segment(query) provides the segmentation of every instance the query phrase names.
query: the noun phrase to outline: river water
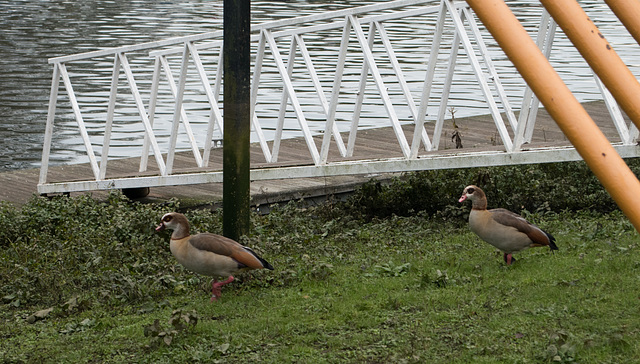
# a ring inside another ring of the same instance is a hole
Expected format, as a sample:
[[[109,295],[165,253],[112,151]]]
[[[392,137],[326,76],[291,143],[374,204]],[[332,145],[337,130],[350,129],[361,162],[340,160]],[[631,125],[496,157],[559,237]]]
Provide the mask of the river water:
[[[34,167],[39,167],[51,80],[52,68],[47,62],[48,58],[65,55],[222,29],[222,1],[176,0],[0,0],[0,171]],[[256,23],[375,3],[371,0],[353,1],[300,0],[296,1],[252,1],[252,22]],[[585,0],[581,4],[636,76],[640,75],[640,54],[638,45],[601,1]],[[601,98],[586,65],[563,35],[558,35],[552,59],[561,75],[572,75],[566,81],[582,102]],[[84,149],[77,135],[63,132],[55,135],[52,163],[84,162]],[[509,1],[510,6],[520,13],[525,26],[534,27],[540,16],[540,9],[536,0]],[[487,112],[472,105],[462,110],[462,115]],[[514,91],[521,91],[516,84]]]

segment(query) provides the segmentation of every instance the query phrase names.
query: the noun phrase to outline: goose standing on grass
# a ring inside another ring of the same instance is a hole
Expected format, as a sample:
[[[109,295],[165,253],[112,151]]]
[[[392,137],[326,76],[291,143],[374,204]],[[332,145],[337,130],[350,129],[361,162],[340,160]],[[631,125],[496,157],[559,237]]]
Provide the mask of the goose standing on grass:
[[[208,233],[202,233],[190,236],[190,228],[188,220],[183,214],[172,212],[164,215],[156,231],[167,229],[173,230],[170,241],[170,250],[179,263],[189,270],[199,274],[213,277],[212,290],[212,302],[221,296],[221,287],[234,281],[233,274],[240,271],[255,269],[274,269],[267,261],[260,257],[251,249],[242,245],[231,239],[219,235]],[[219,276],[229,276],[227,280],[219,282],[215,279]]]
[[[478,235],[481,239],[500,250],[504,253],[504,260],[509,266],[516,259],[512,257],[513,253],[532,247],[549,246],[551,250],[558,250],[554,237],[526,220],[517,214],[502,208],[487,210],[487,200],[484,191],[477,186],[471,185],[464,189],[459,201],[462,202],[468,199],[472,202],[472,208],[469,218],[469,224],[471,231]]]

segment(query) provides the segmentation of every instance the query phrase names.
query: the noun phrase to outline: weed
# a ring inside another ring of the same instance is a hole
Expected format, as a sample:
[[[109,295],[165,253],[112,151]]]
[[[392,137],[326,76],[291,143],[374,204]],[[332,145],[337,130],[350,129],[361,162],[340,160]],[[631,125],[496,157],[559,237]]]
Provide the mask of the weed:
[[[534,165],[492,167],[469,169],[423,171],[405,174],[396,178],[389,184],[374,180],[364,184],[345,202],[337,203],[333,206],[344,215],[367,219],[384,218],[394,215],[409,216],[422,212],[428,216],[435,216],[448,221],[461,221],[469,209],[457,202],[463,188],[470,183],[480,186],[487,192],[490,208],[501,207],[517,212],[528,211],[540,214],[563,211],[580,211],[609,212],[617,210],[616,205],[584,162],[572,162],[570,163],[553,163]],[[640,159],[627,159],[628,165],[636,174],[640,176]]]
[[[160,325],[159,319],[157,319],[150,325],[144,327],[144,336],[151,337],[151,347],[156,347],[163,343],[168,346],[171,345],[176,336],[181,332],[196,326],[198,321],[198,316],[195,311],[185,312],[182,310],[174,310],[171,315],[168,321],[169,327],[165,328]]]
[[[239,275],[222,299],[211,304],[202,278],[183,269],[168,251],[168,234],[153,231],[161,215],[180,208],[177,200],[161,206],[132,203],[116,192],[100,202],[87,196],[48,199],[35,198],[20,209],[0,202],[3,229],[0,233],[0,341],[0,362],[106,362],[179,363],[252,361],[268,363],[409,362],[459,363],[529,362],[634,363],[640,355],[637,282],[640,275],[640,236],[580,163],[573,164],[491,168],[460,171],[432,171],[405,175],[387,184],[370,182],[346,201],[308,207],[295,203],[274,207],[269,215],[251,215],[252,231],[243,240],[277,267],[275,271],[256,271]],[[492,207],[506,207],[520,212],[555,235],[560,249],[555,255],[543,249],[523,251],[514,266],[506,267],[495,249],[479,240],[466,226],[468,207],[456,202],[463,187],[471,182],[485,185]],[[220,212],[186,211],[195,232],[221,232]],[[631,161],[632,169],[638,170],[637,161]]]
[[[399,277],[406,275],[409,271],[411,264],[407,262],[407,263],[395,265],[393,261],[388,262],[381,265],[375,265],[374,270],[375,274],[380,276]],[[371,273],[367,276],[373,276]]]

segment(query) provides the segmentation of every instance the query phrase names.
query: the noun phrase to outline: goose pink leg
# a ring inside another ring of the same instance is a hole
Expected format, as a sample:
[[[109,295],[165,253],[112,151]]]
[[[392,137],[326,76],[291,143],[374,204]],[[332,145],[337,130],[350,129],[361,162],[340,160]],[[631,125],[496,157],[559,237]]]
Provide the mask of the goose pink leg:
[[[504,259],[507,264],[507,265],[511,265],[514,260],[511,254],[504,253]]]
[[[234,277],[230,275],[228,279],[224,281],[218,282],[214,279],[212,285],[212,294],[211,301],[217,300],[221,295],[221,287],[234,281]]]

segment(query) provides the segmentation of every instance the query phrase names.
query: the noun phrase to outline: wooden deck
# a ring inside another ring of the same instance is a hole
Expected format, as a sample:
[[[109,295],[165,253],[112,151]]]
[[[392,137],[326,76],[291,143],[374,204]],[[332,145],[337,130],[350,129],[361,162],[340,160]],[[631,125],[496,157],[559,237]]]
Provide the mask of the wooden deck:
[[[356,186],[368,180],[374,176],[357,175],[319,178],[289,179],[253,182],[251,189],[253,205],[262,205],[294,199],[307,198],[349,192]],[[459,152],[468,152],[486,150],[503,150],[495,125],[490,115],[483,115],[474,117],[456,118],[463,147]],[[359,131],[354,155],[351,159],[367,159],[401,157],[402,154],[393,130],[389,127]],[[222,197],[222,183],[153,188],[146,200],[164,200],[175,197],[191,205],[220,203]],[[29,169],[0,173],[0,182],[4,188],[0,192],[0,199],[20,205],[36,194],[39,175],[39,169]],[[571,145],[544,109],[540,109],[531,147]],[[279,157],[279,165],[285,166],[313,164],[303,138],[283,140]],[[48,182],[54,182],[93,179],[91,170],[88,164],[63,165],[49,168]],[[582,104],[612,143],[620,140],[603,101]],[[107,178],[138,175],[139,157],[109,161]],[[176,155],[174,164],[176,172],[193,172],[206,170],[197,168],[192,152],[181,152]],[[451,139],[453,128],[451,121],[446,121],[440,145],[440,150],[432,153],[450,153],[455,146]],[[258,144],[252,144],[251,149],[252,169],[267,166]],[[222,170],[222,148],[212,150],[208,171]],[[333,144],[329,159],[333,161],[344,160],[338,155],[337,147]],[[148,174],[157,174],[155,163],[151,155]],[[411,141],[413,126],[408,124],[404,128],[407,139]],[[104,196],[105,192],[92,192],[95,197]],[[316,140],[316,145],[322,145],[319,136]],[[427,128],[433,128],[433,124],[427,124]]]

